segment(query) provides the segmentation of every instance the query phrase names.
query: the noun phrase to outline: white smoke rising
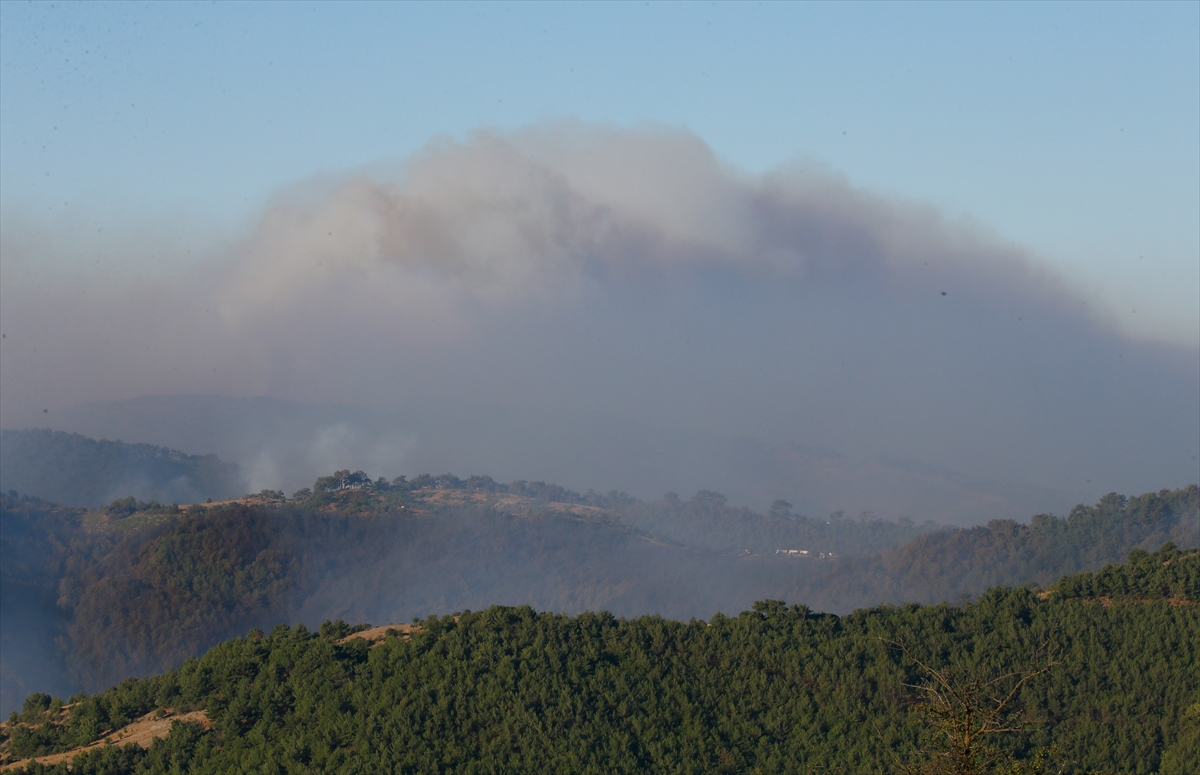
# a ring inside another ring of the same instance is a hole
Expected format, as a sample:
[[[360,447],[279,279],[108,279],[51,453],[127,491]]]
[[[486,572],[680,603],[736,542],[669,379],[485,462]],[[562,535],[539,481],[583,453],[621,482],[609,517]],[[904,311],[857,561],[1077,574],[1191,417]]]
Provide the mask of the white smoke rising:
[[[403,180],[378,180],[361,174],[334,183],[318,195],[283,197],[265,213],[225,299],[230,318],[327,286],[333,277],[352,273],[386,289],[381,295],[411,300],[426,298],[438,279],[481,301],[521,303],[540,295],[578,294],[582,286],[628,275],[640,279],[681,268],[714,268],[779,277],[855,277],[922,265],[956,272],[965,258],[972,272],[1031,274],[1033,270],[1018,252],[999,247],[962,225],[944,225],[935,211],[888,202],[851,188],[843,179],[817,170],[789,169],[755,179],[723,166],[697,137],[680,130],[617,131],[567,125],[523,131],[509,137],[480,131],[465,143],[440,140],[408,163]],[[1038,280],[1062,288],[1045,272]]]
[[[409,465],[559,482],[569,486],[630,489],[630,472],[668,471],[642,495],[702,486],[800,502],[794,488],[815,479],[788,469],[788,453],[750,463],[671,447],[663,438],[750,439],[745,448],[829,447],[863,458],[915,460],[991,479],[1023,479],[1089,500],[1109,490],[1137,492],[1196,479],[1198,358],[1195,352],[1122,338],[1106,312],[1020,249],[970,223],[949,220],[932,208],[876,197],[817,165],[796,163],[759,177],[725,166],[698,137],[658,126],[627,129],[566,123],[435,141],[394,173],[386,166],[303,182],[280,193],[244,238],[177,272],[125,272],[64,284],[44,268],[47,248],[68,238],[29,217],[4,217],[0,413],[6,427],[36,424],[69,404],[152,394],[260,395],[370,407],[376,428],[329,426],[328,435],[299,440],[311,455],[260,444],[242,458],[257,486],[275,477],[295,482],[294,468],[347,468],[347,459],[379,461],[378,473]],[[153,264],[132,240],[130,267]],[[738,484],[775,465],[768,483]],[[853,508],[888,514],[887,504],[856,503]],[[176,255],[159,257],[157,266],[181,265]],[[173,437],[171,446],[209,452]],[[696,457],[692,467],[665,463]]]

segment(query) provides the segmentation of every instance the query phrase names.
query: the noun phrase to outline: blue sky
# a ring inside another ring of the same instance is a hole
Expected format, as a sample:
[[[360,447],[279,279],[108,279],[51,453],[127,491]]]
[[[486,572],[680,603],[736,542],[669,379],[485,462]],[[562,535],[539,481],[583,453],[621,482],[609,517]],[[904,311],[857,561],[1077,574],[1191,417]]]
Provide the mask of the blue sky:
[[[1138,335],[1200,345],[1200,4],[779,4],[452,4],[24,3],[0,4],[0,201],[6,216],[74,217],[134,226],[166,218],[230,231],[254,217],[282,185],[316,174],[407,158],[440,133],[461,139],[475,128],[514,129],[545,120],[574,119],[628,126],[651,122],[693,130],[730,164],[756,174],[791,161],[823,164],[872,192],[933,204],[953,217],[966,216],[1033,251],[1090,294],[1113,305],[1124,329]]]

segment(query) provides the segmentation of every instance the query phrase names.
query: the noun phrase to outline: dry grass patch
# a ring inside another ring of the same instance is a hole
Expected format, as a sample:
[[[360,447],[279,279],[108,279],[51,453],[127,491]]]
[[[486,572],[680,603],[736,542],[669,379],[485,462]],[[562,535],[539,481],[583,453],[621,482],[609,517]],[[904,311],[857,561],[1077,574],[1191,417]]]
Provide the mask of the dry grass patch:
[[[7,763],[0,767],[0,771],[14,770],[36,763],[44,765],[52,765],[67,761],[85,752],[107,746],[121,746],[135,744],[143,748],[149,748],[155,739],[164,738],[168,735],[174,721],[201,723],[206,730],[212,726],[203,709],[178,715],[171,709],[159,709],[146,714],[128,725],[108,733],[99,740],[88,745],[75,748],[65,752]]]

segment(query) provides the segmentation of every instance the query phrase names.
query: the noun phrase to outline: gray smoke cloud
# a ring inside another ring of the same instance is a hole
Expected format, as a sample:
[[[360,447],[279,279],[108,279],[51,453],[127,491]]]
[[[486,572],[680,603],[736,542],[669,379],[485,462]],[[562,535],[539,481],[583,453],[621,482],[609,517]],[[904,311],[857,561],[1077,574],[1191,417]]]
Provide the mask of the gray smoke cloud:
[[[249,229],[186,261],[185,246],[137,235],[107,243],[103,273],[79,257],[98,249],[90,229],[7,211],[3,221],[1,422],[7,427],[66,423],[83,432],[89,413],[67,407],[146,395],[271,396],[305,404],[354,404],[354,420],[327,418],[292,443],[224,449],[195,426],[190,437],[166,414],[139,424],[92,424],[110,435],[140,427],[144,441],[236,457],[257,485],[299,485],[315,466],[365,459],[387,475],[428,467],[654,495],[708,486],[761,505],[778,496],[816,508],[869,508],[884,516],[921,516],[919,479],[952,489],[967,480],[1009,483],[971,491],[965,500],[1010,499],[993,517],[1033,507],[1060,509],[1110,490],[1137,492],[1194,482],[1200,422],[1200,353],[1176,346],[1130,339],[1117,332],[1113,317],[1023,250],[976,224],[947,218],[933,208],[873,195],[815,163],[794,163],[762,176],[724,165],[696,135],[658,126],[626,129],[562,122],[508,133],[478,132],[463,142],[440,138],[405,162],[315,178],[282,190]],[[911,487],[903,514],[889,508],[886,482],[903,470]],[[1010,498],[1028,484],[1040,495]]]

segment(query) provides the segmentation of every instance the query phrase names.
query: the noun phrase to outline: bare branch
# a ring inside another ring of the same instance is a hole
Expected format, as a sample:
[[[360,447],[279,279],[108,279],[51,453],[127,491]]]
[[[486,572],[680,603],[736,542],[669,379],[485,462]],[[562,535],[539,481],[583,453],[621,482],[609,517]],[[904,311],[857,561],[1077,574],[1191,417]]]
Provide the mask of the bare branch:
[[[883,641],[888,647],[897,649],[921,669],[929,680],[924,685],[902,684],[925,696],[924,712],[932,718],[940,750],[927,754],[930,760],[918,766],[900,765],[901,772],[934,774],[939,773],[966,775],[991,771],[992,766],[1009,758],[987,742],[1002,735],[1020,733],[1025,726],[1010,720],[1021,690],[1032,681],[1060,664],[1049,655],[1046,642],[1037,648],[1031,669],[1009,671],[994,677],[985,677],[992,661],[987,657],[978,667],[958,673],[951,668],[937,669],[918,658],[900,641]]]

